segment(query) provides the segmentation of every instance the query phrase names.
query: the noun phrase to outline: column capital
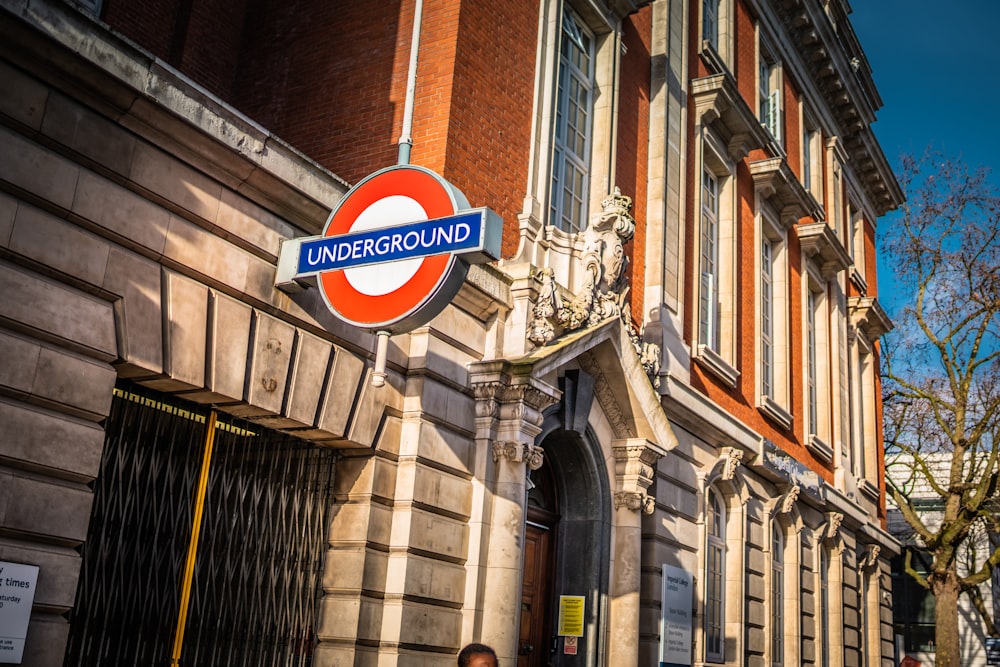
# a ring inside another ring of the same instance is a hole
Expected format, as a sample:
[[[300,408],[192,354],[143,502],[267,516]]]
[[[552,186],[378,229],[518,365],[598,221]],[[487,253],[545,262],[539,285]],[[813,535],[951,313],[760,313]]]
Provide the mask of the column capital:
[[[618,488],[613,498],[616,510],[624,507],[630,510],[651,514],[654,508],[655,498],[646,494],[655,477],[655,463],[667,452],[658,445],[643,438],[631,438],[612,441],[612,449],[615,460],[615,473]]]

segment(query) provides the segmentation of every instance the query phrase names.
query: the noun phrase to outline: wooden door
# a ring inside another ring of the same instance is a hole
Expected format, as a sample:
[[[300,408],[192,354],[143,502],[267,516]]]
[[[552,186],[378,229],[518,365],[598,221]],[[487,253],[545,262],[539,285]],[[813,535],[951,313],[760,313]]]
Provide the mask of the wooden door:
[[[518,650],[517,667],[543,667],[549,663],[551,636],[551,599],[552,595],[550,570],[552,541],[552,531],[548,526],[528,522],[525,531],[524,558],[524,567]]]

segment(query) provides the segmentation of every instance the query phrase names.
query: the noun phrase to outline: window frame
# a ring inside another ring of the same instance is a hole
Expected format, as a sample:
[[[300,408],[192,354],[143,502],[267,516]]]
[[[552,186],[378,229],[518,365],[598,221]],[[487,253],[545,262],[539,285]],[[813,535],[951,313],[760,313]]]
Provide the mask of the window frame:
[[[757,323],[759,334],[756,344],[758,379],[756,390],[758,408],[786,429],[792,428],[792,415],[790,411],[789,386],[789,302],[788,295],[789,277],[787,253],[787,232],[781,223],[778,215],[769,203],[758,194],[756,224],[758,252],[755,258],[757,274],[760,280],[757,291]],[[770,267],[765,266],[767,262],[764,251],[765,246],[770,248]]]
[[[820,203],[823,199],[824,172],[823,165],[825,160],[821,129],[812,112],[802,105],[802,114],[801,125],[803,134],[802,138],[801,175],[803,187],[808,192]]]
[[[593,128],[596,108],[598,38],[579,14],[566,3],[559,21],[558,59],[555,75],[555,97],[552,110],[552,123],[551,166],[549,182],[549,224],[567,233],[577,233],[586,228],[589,217]],[[571,104],[578,99],[568,92],[576,84],[586,97],[585,103],[577,106],[585,112],[584,127],[576,127],[577,141],[582,141],[582,154],[570,139]],[[586,59],[587,72],[583,70],[567,50],[573,48]],[[575,211],[567,211],[567,195],[576,202]],[[572,184],[568,181],[578,178],[579,184]]]
[[[771,521],[771,541],[770,574],[771,579],[770,602],[771,607],[770,622],[770,667],[783,667],[785,663],[785,572],[785,559],[786,539],[780,523],[776,518]]]
[[[713,487],[709,487],[706,492],[706,544],[704,608],[705,662],[720,663],[725,662],[725,603],[727,544],[727,524],[728,516],[726,504],[721,493]],[[717,635],[713,637],[712,628],[717,628]],[[717,595],[712,594],[717,587]],[[713,564],[717,564],[718,568],[713,568]],[[712,622],[717,616],[717,623]]]
[[[830,292],[830,284],[810,260],[802,258],[806,268],[802,282],[802,329],[803,435],[810,450],[829,461],[833,460],[833,402],[834,398],[833,377],[833,338],[831,306],[833,302]],[[809,364],[811,354],[815,354],[815,364]],[[811,389],[815,391],[814,395],[809,394]]]
[[[696,192],[696,209],[699,213],[695,253],[697,260],[692,268],[696,293],[692,296],[696,307],[694,327],[694,355],[704,367],[729,386],[735,387],[740,373],[735,367],[735,304],[736,222],[735,167],[728,157],[722,143],[710,130],[703,128],[698,159],[700,179]],[[706,266],[704,251],[706,243],[705,214],[706,199],[704,184],[706,174],[711,174],[718,182],[716,201],[718,206],[708,211],[717,215],[714,236],[708,235],[713,247],[709,251],[712,266]]]
[[[781,61],[768,39],[758,31],[757,76],[757,104],[758,118],[773,140],[780,146],[784,146],[783,127],[783,81]]]

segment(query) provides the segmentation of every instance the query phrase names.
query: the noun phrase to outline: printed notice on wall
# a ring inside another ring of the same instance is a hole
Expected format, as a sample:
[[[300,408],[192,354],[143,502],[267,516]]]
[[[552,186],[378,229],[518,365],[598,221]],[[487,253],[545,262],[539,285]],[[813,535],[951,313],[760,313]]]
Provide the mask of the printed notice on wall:
[[[0,561],[0,664],[21,664],[29,621],[39,570],[38,566],[12,563]]]
[[[559,603],[558,635],[579,637],[583,637],[584,621],[585,599],[583,596],[560,596]]]
[[[692,654],[691,647],[693,591],[693,577],[691,573],[665,563],[662,568],[663,583],[662,592],[661,637],[660,648],[661,652],[660,667],[690,667]]]

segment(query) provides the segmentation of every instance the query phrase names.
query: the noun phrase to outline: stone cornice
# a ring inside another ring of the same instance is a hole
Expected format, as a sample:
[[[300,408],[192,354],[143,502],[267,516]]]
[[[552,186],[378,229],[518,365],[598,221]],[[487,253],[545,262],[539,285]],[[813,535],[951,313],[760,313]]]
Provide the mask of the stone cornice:
[[[727,73],[721,73],[691,80],[691,93],[695,101],[696,113],[702,126],[710,126],[726,144],[730,158],[736,161],[743,160],[751,150],[763,148],[769,144],[770,138],[758,119],[740,93],[732,76]]]
[[[868,341],[875,341],[893,328],[892,322],[875,297],[851,297],[848,301],[848,309],[852,325],[864,334]]]
[[[847,269],[851,264],[851,258],[834,231],[824,221],[797,225],[795,229],[802,248],[806,253],[819,267],[824,278],[829,279],[839,272]]]
[[[750,172],[757,188],[765,198],[772,202],[780,217],[782,224],[787,228],[795,224],[803,217],[810,216],[816,221],[822,221],[825,217],[821,206],[812,195],[802,185],[784,158],[778,157],[749,162]]]

